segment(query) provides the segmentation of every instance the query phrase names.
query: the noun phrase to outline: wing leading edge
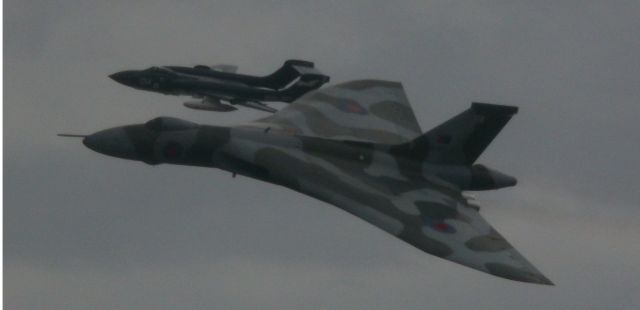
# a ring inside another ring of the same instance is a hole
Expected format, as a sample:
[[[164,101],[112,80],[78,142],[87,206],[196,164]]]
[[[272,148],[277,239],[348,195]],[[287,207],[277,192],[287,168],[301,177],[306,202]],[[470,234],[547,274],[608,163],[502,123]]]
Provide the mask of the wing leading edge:
[[[304,192],[338,207],[386,231],[425,252],[492,275],[512,280],[548,285],[554,285],[525,258],[480,215],[477,207],[470,205],[462,196],[453,197],[430,185],[424,188],[411,191],[396,196],[378,192],[363,199],[366,193],[359,190],[337,190],[319,186],[317,181],[304,185]]]
[[[270,148],[256,152],[257,165],[267,168],[270,174],[282,184],[305,194],[336,206],[378,227],[425,252],[469,267],[492,275],[517,281],[553,285],[550,281],[528,261],[488,223],[480,215],[477,206],[469,204],[457,188],[437,178],[417,182],[411,181],[394,180],[390,177],[372,177],[373,171],[357,171],[365,168],[335,158],[315,156],[305,152],[293,153],[275,148]]]
[[[301,135],[333,139],[395,144],[409,141],[422,133],[401,84],[396,82],[377,80],[356,80],[335,85],[310,92],[283,109],[271,116],[253,122],[251,126],[272,127]]]

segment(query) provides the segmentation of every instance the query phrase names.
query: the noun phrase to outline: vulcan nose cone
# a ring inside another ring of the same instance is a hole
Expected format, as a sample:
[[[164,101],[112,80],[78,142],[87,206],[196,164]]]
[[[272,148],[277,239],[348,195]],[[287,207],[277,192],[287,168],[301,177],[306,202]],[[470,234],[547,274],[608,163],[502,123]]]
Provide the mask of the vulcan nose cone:
[[[133,71],[123,71],[112,74],[108,77],[117,82],[127,86],[131,86],[135,85],[136,77],[136,73]]]
[[[134,144],[128,136],[123,128],[114,128],[101,131],[88,136],[83,139],[83,144],[87,147],[96,152],[111,156],[128,159],[135,159],[138,157],[135,149]]]

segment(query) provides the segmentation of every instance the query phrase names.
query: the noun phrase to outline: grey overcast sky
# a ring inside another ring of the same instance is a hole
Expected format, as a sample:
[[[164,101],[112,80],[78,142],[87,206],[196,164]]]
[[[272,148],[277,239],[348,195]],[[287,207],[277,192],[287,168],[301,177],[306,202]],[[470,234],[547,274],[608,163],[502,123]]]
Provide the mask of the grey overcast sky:
[[[640,309],[640,122],[640,1],[628,1],[322,1],[4,1],[4,306],[8,309],[590,309]],[[103,156],[84,148],[78,140],[55,137],[58,132],[88,133],[123,124],[142,122],[164,114],[207,124],[237,124],[265,115],[244,109],[227,115],[183,109],[181,98],[141,92],[113,83],[106,75],[119,70],[169,64],[181,65],[234,63],[245,73],[267,74],[289,58],[309,59],[332,78],[332,83],[360,78],[380,78],[401,81],[425,131],[478,101],[518,105],[521,110],[479,160],[519,178],[518,187],[475,195],[485,217],[557,285],[553,287],[529,285],[497,278],[428,255],[338,209],[289,190],[211,169],[162,165],[155,167]]]

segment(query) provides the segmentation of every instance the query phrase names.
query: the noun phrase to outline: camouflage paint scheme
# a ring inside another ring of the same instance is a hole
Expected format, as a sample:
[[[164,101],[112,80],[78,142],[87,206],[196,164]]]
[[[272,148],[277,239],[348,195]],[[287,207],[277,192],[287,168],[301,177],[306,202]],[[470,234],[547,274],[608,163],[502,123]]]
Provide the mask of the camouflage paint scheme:
[[[340,84],[310,92],[274,115],[243,125],[231,127],[206,126],[168,117],[157,118],[146,123],[113,128],[85,137],[84,144],[95,151],[112,156],[143,161],[149,164],[163,163],[214,167],[286,187],[334,205],[372,224],[428,253],[496,276],[518,281],[552,285],[550,281],[509,244],[499,233],[480,216],[478,207],[472,204],[462,195],[462,191],[492,189],[516,185],[515,178],[473,163],[516,111],[516,107],[474,103],[472,107],[423,135],[400,83],[374,80],[360,80]]]

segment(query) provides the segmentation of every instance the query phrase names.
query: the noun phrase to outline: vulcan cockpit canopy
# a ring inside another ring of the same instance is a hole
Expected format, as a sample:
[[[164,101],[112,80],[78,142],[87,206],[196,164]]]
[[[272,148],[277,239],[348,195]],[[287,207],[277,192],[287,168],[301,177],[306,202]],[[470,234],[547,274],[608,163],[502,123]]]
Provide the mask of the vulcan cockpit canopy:
[[[199,125],[195,123],[176,118],[170,117],[158,117],[149,121],[144,125],[149,129],[155,131],[172,131],[193,129],[197,128]]]

